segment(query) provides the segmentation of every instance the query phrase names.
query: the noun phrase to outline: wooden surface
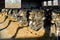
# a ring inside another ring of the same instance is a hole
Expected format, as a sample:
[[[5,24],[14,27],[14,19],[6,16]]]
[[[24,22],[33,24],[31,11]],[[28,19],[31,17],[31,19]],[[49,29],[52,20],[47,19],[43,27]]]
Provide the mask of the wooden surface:
[[[24,27],[21,29],[19,29],[18,34],[17,32],[16,38],[24,38],[35,37],[39,37],[44,35],[44,31],[45,33],[43,26],[39,31],[35,31],[31,29],[31,28],[27,26],[28,27]],[[19,26],[18,27],[19,23],[20,22],[11,22],[11,24],[5,29],[1,31],[0,32],[1,38],[10,38],[15,34],[17,29]],[[5,28],[3,27],[7,26],[9,19],[10,19],[12,18],[8,18],[4,23],[0,24],[0,29]],[[4,20],[5,16],[4,12],[2,16],[2,14],[0,14],[0,22],[2,22]]]
[[[42,27],[39,31],[35,31],[31,29],[31,28],[27,26],[28,27],[24,27],[18,30],[17,35],[14,37],[19,38],[29,38],[40,37],[44,36],[45,32],[45,29]],[[1,31],[0,32],[0,38],[3,38],[1,39],[6,38],[12,38],[15,34],[17,30],[17,29],[19,26],[19,22],[11,22],[9,26],[5,29]],[[8,21],[13,19],[10,15],[8,18],[4,23],[0,24],[0,29],[4,28],[6,25],[7,27]],[[0,21],[1,23],[4,19],[6,14],[4,13],[1,14],[0,12]],[[52,30],[53,30],[53,29],[52,28]],[[55,32],[55,31],[54,30],[54,32]]]

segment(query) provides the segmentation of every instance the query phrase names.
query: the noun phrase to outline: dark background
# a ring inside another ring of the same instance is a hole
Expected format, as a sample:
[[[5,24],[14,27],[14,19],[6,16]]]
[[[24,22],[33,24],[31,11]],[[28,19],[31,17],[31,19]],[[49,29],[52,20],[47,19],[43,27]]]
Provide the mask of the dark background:
[[[0,0],[0,9],[3,8],[5,8],[5,0]]]
[[[21,0],[22,2],[21,2],[22,3],[21,6],[23,8],[25,7],[25,8],[31,8],[32,7],[34,8],[34,7],[36,8],[36,7],[39,7],[42,6],[42,1],[47,1],[47,0]],[[0,9],[5,8],[5,0],[0,0]],[[33,4],[33,6],[31,6]],[[27,5],[29,5],[27,6]],[[30,6],[29,6],[30,5]]]

